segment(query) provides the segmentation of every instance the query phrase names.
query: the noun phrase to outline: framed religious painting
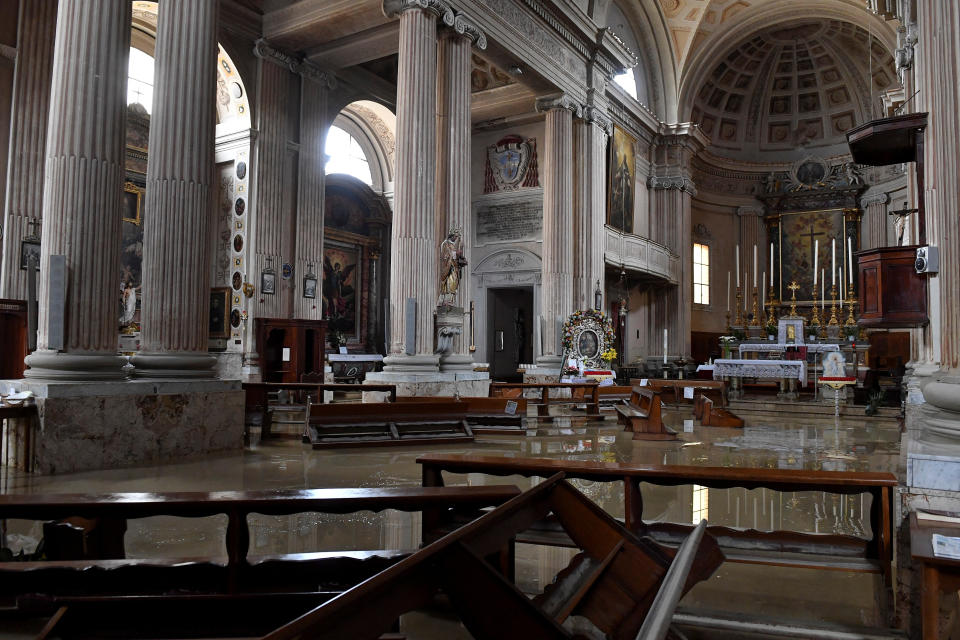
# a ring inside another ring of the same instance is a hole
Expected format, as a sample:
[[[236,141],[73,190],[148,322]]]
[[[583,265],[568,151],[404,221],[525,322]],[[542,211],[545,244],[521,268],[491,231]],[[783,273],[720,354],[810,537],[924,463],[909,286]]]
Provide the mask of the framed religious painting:
[[[261,293],[268,295],[275,295],[276,291],[276,273],[271,269],[266,269],[261,274]]]
[[[227,287],[212,288],[210,293],[209,334],[209,338],[228,338],[230,325],[230,309],[231,289]]]
[[[636,176],[636,164],[635,151],[636,139],[624,130],[615,125],[614,132],[609,144],[607,224],[619,229],[626,233],[633,233],[633,226],[634,197]]]
[[[356,335],[359,327],[357,297],[359,278],[358,270],[360,247],[329,243],[324,247],[323,280],[322,293],[328,316],[329,327],[346,335]]]
[[[28,237],[21,240],[20,257],[20,270],[27,270],[31,260],[34,260],[34,269],[38,271],[40,267],[41,245],[39,239],[32,237]]]

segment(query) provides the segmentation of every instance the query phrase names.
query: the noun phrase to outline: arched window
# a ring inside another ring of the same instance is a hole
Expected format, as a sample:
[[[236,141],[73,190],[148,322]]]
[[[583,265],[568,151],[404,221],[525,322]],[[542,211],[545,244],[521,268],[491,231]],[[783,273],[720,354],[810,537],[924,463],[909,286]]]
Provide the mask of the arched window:
[[[325,169],[327,175],[336,173],[349,175],[368,185],[372,185],[372,178],[369,163],[363,150],[355,138],[344,130],[336,126],[331,126],[327,134],[324,152],[327,158]]]
[[[136,48],[130,48],[128,71],[127,104],[139,103],[144,107],[147,113],[152,113],[152,108],[154,77],[154,58],[148,54]]]
[[[629,69],[613,78],[614,82],[627,92],[632,97],[636,100],[638,96],[637,91],[636,81],[633,69]]]

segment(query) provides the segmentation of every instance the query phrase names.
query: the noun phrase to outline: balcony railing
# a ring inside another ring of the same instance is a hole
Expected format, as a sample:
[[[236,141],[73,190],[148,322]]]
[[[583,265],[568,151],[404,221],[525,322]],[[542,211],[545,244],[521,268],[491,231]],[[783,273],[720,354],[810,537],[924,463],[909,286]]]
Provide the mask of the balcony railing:
[[[605,260],[608,264],[617,265],[623,265],[625,269],[659,278],[674,284],[680,283],[680,268],[679,257],[665,246],[643,237],[624,233],[617,229],[605,226]]]

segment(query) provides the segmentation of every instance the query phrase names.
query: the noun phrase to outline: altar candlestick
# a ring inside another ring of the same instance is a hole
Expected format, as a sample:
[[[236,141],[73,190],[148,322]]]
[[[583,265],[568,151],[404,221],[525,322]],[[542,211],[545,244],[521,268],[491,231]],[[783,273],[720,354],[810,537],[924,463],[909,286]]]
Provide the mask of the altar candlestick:
[[[849,284],[853,285],[853,274],[852,267],[853,263],[852,254],[852,236],[848,236],[848,263],[847,268],[849,280]]]
[[[836,286],[836,276],[835,253],[835,238],[832,238],[832,243],[831,266],[832,282],[832,286]]]
[[[843,282],[843,268],[842,265],[839,269],[840,279],[841,284],[840,289],[840,296],[841,306],[842,308],[842,303],[844,298],[842,282]]]
[[[814,255],[813,274],[813,282],[814,288],[817,284],[818,268],[818,246],[819,242],[818,239],[815,239]]]
[[[758,245],[754,244],[753,259],[753,286],[755,290],[758,284],[757,279],[757,246]]]
[[[730,273],[728,270],[727,277],[727,304],[726,309],[728,313],[730,310],[730,286],[731,282]]]
[[[736,245],[736,250],[735,254],[736,262],[736,267],[735,271],[736,275],[736,285],[739,290],[740,285],[739,270],[739,245]]]

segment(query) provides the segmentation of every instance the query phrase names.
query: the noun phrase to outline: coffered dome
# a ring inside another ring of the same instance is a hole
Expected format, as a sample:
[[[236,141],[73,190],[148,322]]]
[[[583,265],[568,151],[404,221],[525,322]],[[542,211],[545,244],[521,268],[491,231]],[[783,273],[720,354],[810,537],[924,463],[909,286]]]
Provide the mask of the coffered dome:
[[[715,153],[746,160],[784,160],[815,148],[820,155],[846,153],[844,132],[881,113],[879,93],[899,86],[892,56],[881,43],[861,27],[840,20],[818,21],[796,21],[767,28],[745,38],[724,56],[698,90],[691,116],[711,139]],[[867,81],[872,74],[872,87]]]

